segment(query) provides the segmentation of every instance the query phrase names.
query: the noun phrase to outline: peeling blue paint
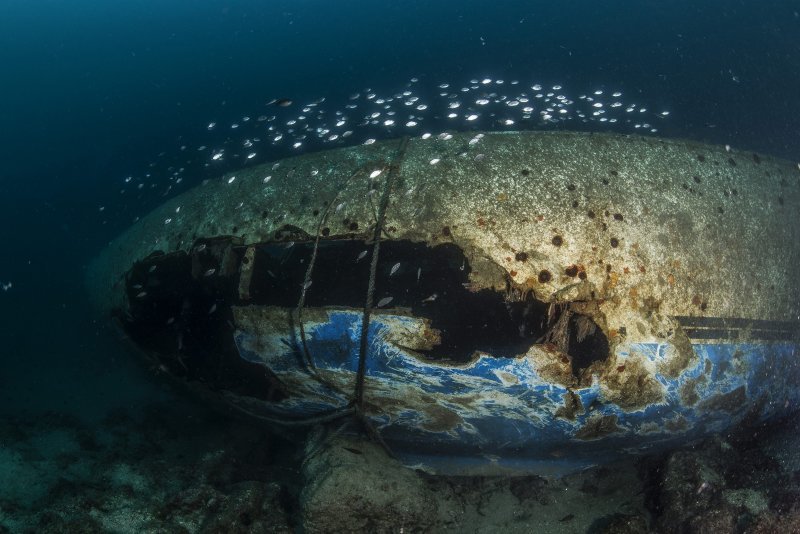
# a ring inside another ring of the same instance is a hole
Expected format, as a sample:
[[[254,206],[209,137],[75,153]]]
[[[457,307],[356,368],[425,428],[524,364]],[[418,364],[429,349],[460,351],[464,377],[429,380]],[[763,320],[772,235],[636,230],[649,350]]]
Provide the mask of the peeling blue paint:
[[[761,420],[800,408],[800,372],[796,360],[797,342],[773,342],[753,343],[707,342],[692,344],[696,358],[675,378],[656,370],[668,357],[671,346],[665,342],[624,343],[616,348],[616,361],[622,364],[635,355],[652,367],[652,377],[663,389],[663,400],[637,409],[624,409],[605,398],[601,376],[595,375],[591,386],[573,390],[585,410],[572,420],[557,416],[569,388],[542,379],[530,357],[503,358],[481,353],[469,364],[453,365],[429,360],[398,345],[396,337],[417,335],[425,326],[420,318],[386,312],[373,315],[369,328],[365,399],[370,408],[368,417],[395,454],[408,465],[439,473],[460,474],[536,473],[558,475],[614,460],[628,453],[637,454],[655,451],[731,427],[753,410]],[[279,403],[263,403],[263,412],[275,416],[310,415],[346,405],[353,391],[361,326],[360,310],[326,309],[327,321],[305,323],[306,343],[317,370],[311,373],[303,359],[297,332],[238,328],[234,338],[241,358],[267,366],[287,388],[290,396]],[[579,438],[581,430],[605,417],[607,433]],[[691,380],[697,400],[687,403],[680,394]],[[335,388],[318,380],[320,375]]]

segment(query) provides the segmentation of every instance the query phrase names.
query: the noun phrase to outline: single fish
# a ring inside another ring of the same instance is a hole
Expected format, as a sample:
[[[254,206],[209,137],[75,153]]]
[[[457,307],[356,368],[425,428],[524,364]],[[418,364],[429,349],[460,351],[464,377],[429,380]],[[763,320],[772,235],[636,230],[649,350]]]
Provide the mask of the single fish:
[[[285,98],[281,98],[279,99],[274,99],[268,102],[267,105],[275,105],[281,107],[287,107],[291,106],[293,102],[291,99]]]

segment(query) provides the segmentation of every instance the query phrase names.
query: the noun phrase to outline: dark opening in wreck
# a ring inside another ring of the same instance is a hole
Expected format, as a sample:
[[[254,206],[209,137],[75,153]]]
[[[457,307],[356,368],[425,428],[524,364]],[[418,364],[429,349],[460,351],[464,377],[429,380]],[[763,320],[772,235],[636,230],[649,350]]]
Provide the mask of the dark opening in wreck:
[[[248,246],[240,244],[235,237],[197,240],[189,252],[155,253],[134,265],[127,274],[126,285],[129,309],[120,315],[128,335],[172,375],[206,383],[210,387],[266,400],[280,400],[285,394],[277,380],[263,366],[240,359],[233,340],[234,322],[231,306],[271,306],[291,310],[297,307],[314,246],[314,242],[272,242]],[[419,357],[432,361],[459,363],[471,361],[476,351],[499,357],[512,358],[524,353],[534,344],[546,344],[569,357],[575,377],[594,362],[606,359],[609,354],[608,340],[600,327],[587,315],[573,309],[571,303],[551,304],[536,299],[532,292],[513,289],[509,278],[505,288],[473,289],[469,277],[472,268],[460,247],[448,243],[435,246],[398,240],[382,242],[377,272],[375,301],[379,307],[398,313],[428,319],[439,337],[429,350],[416,350]],[[368,283],[371,246],[358,239],[320,240],[311,283],[306,285],[304,308],[362,308]],[[283,340],[299,354],[302,350],[296,339]],[[297,321],[295,314],[286,314],[287,322]],[[295,331],[297,324],[286,324],[287,331]]]

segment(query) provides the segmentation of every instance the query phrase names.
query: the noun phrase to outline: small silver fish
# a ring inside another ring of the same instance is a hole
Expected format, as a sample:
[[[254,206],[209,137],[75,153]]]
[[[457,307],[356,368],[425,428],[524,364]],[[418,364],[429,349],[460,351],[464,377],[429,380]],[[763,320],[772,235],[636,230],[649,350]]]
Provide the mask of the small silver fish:
[[[357,257],[356,262],[360,261],[362,259],[367,255],[368,251],[367,250],[363,250]]]
[[[421,301],[424,302],[431,302],[435,301],[438,295],[436,294],[438,293],[433,293],[433,294],[426,298]]]
[[[206,249],[206,244],[201,244],[196,247],[195,252],[201,252]]]
[[[303,284],[303,289],[307,290],[312,284],[312,280],[309,280]]]
[[[136,295],[136,298],[143,298],[147,296],[147,292],[146,291],[142,291]]]
[[[205,277],[209,277],[215,274],[216,270],[215,268],[211,268],[206,271],[205,271],[204,275]]]
[[[157,267],[156,265],[152,265],[148,270],[149,273],[153,273],[155,271]]]
[[[208,313],[209,315],[214,313],[215,312],[217,308],[217,304],[215,302],[211,307]]]
[[[393,297],[385,297],[381,299],[377,302],[377,307],[382,307],[388,305],[393,299]]]
[[[398,270],[400,267],[400,262],[398,262],[391,268],[389,276],[391,276],[395,274]]]
[[[707,481],[703,481],[699,486],[695,493],[698,494],[698,495],[704,491],[710,488],[712,486]]]

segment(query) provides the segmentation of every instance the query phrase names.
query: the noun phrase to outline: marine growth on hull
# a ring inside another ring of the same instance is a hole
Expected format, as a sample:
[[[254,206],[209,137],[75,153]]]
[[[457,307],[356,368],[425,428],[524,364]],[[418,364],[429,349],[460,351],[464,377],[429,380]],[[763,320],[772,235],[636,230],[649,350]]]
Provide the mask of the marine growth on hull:
[[[266,367],[240,358],[232,336],[236,327],[232,307],[253,306],[283,308],[286,324],[276,326],[278,330],[294,333],[282,341],[302,360],[303,352],[299,314],[316,308],[362,310],[368,288],[372,245],[356,239],[320,240],[310,280],[305,277],[314,252],[314,241],[291,241],[288,233],[285,240],[244,246],[231,236],[197,240],[189,252],[155,253],[132,266],[125,279],[128,307],[121,317],[126,332],[170,375],[201,382],[210,387],[265,400],[281,400],[287,393]],[[552,304],[537,300],[531,292],[519,290],[509,278],[505,287],[476,289],[468,280],[472,267],[460,248],[452,244],[431,245],[400,240],[382,241],[376,275],[373,313],[390,313],[421,318],[429,322],[425,343],[417,343],[412,352],[425,361],[447,365],[469,363],[478,352],[500,358],[513,358],[525,353],[533,344],[541,344],[568,359],[575,379],[594,362],[609,357],[609,343],[601,328],[571,303]],[[303,307],[298,305],[304,289]]]

